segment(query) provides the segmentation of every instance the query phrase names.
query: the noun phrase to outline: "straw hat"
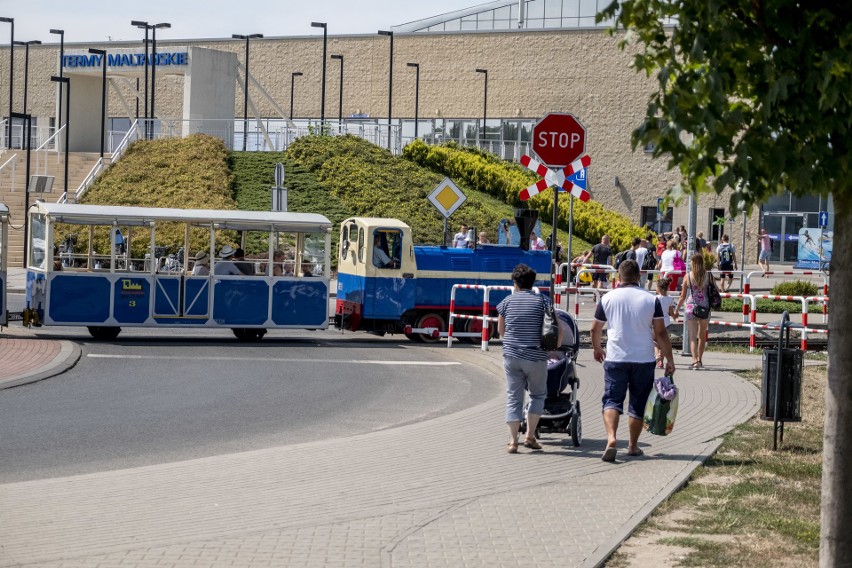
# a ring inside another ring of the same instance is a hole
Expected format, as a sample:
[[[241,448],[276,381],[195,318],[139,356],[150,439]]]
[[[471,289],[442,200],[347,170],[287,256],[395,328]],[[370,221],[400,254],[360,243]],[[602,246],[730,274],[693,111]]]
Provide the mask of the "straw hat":
[[[227,258],[232,257],[235,251],[231,246],[227,245],[225,245],[220,251],[219,257],[223,258]]]
[[[209,255],[207,250],[202,250],[195,254],[195,260],[196,264],[209,264]]]

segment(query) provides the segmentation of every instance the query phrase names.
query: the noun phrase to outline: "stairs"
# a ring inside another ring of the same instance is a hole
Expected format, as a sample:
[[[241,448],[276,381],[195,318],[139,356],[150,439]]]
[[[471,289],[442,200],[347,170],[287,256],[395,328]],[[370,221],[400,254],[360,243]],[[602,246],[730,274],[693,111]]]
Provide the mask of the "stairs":
[[[24,207],[26,180],[26,150],[8,150],[0,158],[0,166],[17,155],[14,170],[11,163],[0,171],[0,203],[4,203],[9,208],[11,221],[7,254],[7,267],[22,267],[25,237],[23,227],[25,214]],[[31,154],[31,175],[47,175],[55,177],[51,193],[42,193],[30,192],[30,206],[38,199],[55,203],[64,191],[64,181],[65,153],[50,153],[39,156],[38,172],[36,169],[37,158],[34,150]],[[99,153],[73,153],[69,154],[68,179],[69,194],[73,194],[94,167],[99,158]],[[105,167],[109,165],[110,158],[105,155]]]

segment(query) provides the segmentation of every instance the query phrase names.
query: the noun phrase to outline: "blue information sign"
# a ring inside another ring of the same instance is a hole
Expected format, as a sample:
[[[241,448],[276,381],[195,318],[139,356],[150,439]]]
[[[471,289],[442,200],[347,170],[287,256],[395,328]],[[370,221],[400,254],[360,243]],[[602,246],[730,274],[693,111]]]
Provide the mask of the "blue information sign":
[[[567,177],[566,180],[574,184],[575,186],[585,190],[587,187],[587,181],[586,174],[587,168],[584,168]],[[564,188],[560,187],[559,190],[562,192],[567,192]]]
[[[818,223],[820,228],[826,228],[828,225],[828,212],[826,211],[820,211],[819,214],[819,223]]]

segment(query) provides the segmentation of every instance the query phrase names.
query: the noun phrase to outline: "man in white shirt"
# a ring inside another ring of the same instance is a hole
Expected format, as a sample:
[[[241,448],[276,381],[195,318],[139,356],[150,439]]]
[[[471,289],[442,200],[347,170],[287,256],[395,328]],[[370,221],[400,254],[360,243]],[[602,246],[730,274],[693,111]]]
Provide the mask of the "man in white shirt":
[[[468,226],[464,224],[462,224],[458,233],[455,234],[453,244],[453,248],[467,248],[468,246],[467,238]]]
[[[646,403],[654,384],[655,355],[654,344],[655,339],[665,360],[665,374],[670,377],[675,370],[670,339],[664,324],[664,314],[659,300],[639,287],[639,268],[634,260],[624,260],[619,267],[618,274],[622,285],[603,296],[597,306],[591,334],[595,360],[604,364],[604,376],[603,417],[607,435],[607,447],[602,457],[603,461],[614,462],[617,454],[616,445],[616,434],[625,399],[629,390],[628,417],[629,437],[627,456],[640,456],[644,453],[638,446],[638,439],[643,427],[643,416]],[[602,346],[602,329],[608,324],[606,351]]]
[[[544,240],[537,236],[535,232],[532,232],[530,238],[530,250],[538,251],[547,250]]]

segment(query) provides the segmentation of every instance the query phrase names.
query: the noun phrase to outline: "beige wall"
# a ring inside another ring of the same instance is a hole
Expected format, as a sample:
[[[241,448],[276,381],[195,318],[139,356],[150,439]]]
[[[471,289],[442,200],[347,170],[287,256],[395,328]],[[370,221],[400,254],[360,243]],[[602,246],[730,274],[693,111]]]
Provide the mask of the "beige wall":
[[[479,118],[482,112],[483,78],[473,70],[478,67],[489,70],[488,117],[493,118],[538,118],[550,111],[571,112],[587,127],[587,150],[593,160],[589,175],[593,198],[639,222],[642,206],[656,205],[656,198],[679,180],[676,172],[667,172],[665,159],[655,160],[641,150],[631,151],[630,134],[644,116],[646,101],[656,82],[629,68],[630,55],[617,49],[618,37],[610,37],[600,30],[569,30],[454,34],[408,34],[395,36],[393,117],[414,118],[415,71],[405,65],[408,61],[420,63],[420,118]],[[291,71],[301,71],[305,75],[296,79],[295,117],[320,117],[322,36],[252,40],[249,70],[286,112],[289,108]],[[358,112],[378,118],[387,117],[387,98],[389,38],[382,36],[329,36],[328,54],[344,54],[344,116]],[[30,47],[30,111],[39,116],[55,115],[55,88],[48,78],[57,71],[58,45]],[[180,118],[183,114],[183,78],[170,76],[157,78],[157,116]],[[165,50],[172,46],[199,46],[235,52],[242,62],[245,42],[237,40],[158,40],[158,49]],[[329,60],[327,67],[326,118],[337,118],[339,61]],[[727,196],[710,196],[699,199],[699,230],[709,233],[709,207],[727,207]],[[20,111],[24,51],[16,49],[16,110]],[[123,42],[110,44],[74,44],[71,49],[136,47],[142,43]],[[252,95],[262,115],[275,118],[276,112],[252,89]],[[0,77],[8,77],[8,46],[0,47]],[[0,115],[8,110],[8,88],[0,88]],[[110,102],[110,116],[122,116],[124,111],[114,96]],[[237,89],[234,115],[242,116],[242,95]],[[739,250],[740,223],[734,225],[732,240]],[[685,212],[675,211],[675,223],[686,224]],[[756,228],[756,212],[749,225]],[[618,175],[620,187],[614,185]]]

